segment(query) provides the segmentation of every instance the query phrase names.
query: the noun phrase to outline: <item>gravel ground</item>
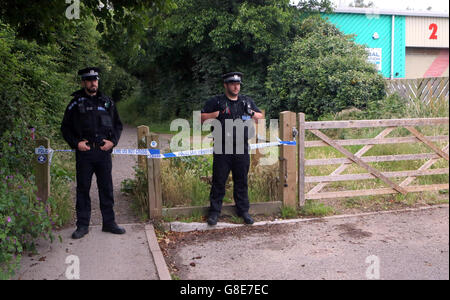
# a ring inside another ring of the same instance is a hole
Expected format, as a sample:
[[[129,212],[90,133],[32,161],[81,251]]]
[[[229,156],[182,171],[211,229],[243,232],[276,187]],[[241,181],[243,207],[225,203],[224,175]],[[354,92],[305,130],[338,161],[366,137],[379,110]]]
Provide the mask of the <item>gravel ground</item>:
[[[322,219],[294,224],[273,225],[253,227],[247,226],[236,228],[186,233],[170,233],[159,241],[171,271],[181,279],[193,279],[224,280],[237,279],[250,280],[279,279],[368,279],[366,273],[374,263],[373,256],[379,262],[379,279],[449,279],[449,209],[447,204],[438,207],[422,210],[351,217]]]

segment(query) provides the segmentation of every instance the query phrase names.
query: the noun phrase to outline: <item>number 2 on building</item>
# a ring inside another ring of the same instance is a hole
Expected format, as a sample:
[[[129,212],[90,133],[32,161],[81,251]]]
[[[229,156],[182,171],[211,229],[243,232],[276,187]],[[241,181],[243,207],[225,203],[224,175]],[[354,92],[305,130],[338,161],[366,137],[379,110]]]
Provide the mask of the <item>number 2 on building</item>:
[[[433,23],[431,25],[430,23],[429,30],[432,30],[431,36],[428,38],[432,40],[437,40],[437,36],[436,33],[438,28],[437,24]]]

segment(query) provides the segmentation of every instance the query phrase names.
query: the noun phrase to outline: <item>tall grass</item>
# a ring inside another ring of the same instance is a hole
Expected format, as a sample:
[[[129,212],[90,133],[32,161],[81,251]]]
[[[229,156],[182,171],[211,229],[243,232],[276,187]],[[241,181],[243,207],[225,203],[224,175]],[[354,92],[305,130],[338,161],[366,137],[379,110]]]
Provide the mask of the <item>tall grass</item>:
[[[163,161],[161,166],[163,202],[166,207],[183,206],[200,206],[209,205],[209,197],[212,178],[211,174],[212,170],[212,156],[194,158],[187,162],[187,158],[176,158]],[[248,190],[250,202],[259,202],[276,201],[278,185],[277,175],[278,169],[277,165],[271,166],[258,166],[250,170],[248,177],[249,190]],[[231,172],[230,177],[227,182],[226,187],[226,194],[223,201],[230,204],[233,200],[233,189],[234,187]]]

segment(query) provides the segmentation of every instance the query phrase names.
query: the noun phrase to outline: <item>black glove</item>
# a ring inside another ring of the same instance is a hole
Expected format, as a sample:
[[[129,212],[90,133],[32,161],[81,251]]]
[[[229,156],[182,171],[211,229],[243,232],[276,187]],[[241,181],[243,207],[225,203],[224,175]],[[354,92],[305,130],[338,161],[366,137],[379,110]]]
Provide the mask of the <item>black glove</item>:
[[[242,102],[243,106],[245,115],[246,114],[253,117],[255,113],[251,108],[251,104],[249,102],[245,101]]]

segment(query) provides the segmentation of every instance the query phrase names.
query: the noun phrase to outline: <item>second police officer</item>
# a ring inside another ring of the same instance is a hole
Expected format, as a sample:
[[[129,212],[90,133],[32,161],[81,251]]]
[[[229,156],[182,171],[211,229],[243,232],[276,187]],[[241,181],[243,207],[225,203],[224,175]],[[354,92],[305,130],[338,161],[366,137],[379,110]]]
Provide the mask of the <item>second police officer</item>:
[[[253,224],[254,221],[249,213],[248,184],[248,173],[250,164],[250,160],[248,144],[249,133],[247,128],[242,128],[245,132],[236,132],[240,130],[234,126],[231,131],[226,125],[226,120],[232,121],[241,120],[246,121],[251,119],[255,120],[262,119],[263,115],[252,99],[247,96],[238,94],[240,93],[243,73],[238,72],[232,72],[223,75],[224,94],[213,97],[208,100],[202,110],[201,115],[202,122],[211,119],[216,119],[220,121],[222,138],[214,137],[215,142],[214,149],[212,185],[210,195],[210,207],[207,222],[210,225],[216,225],[221,212],[222,202],[225,195],[225,185],[231,170],[234,186],[233,196],[235,201],[238,216],[242,217],[246,224]],[[244,134],[243,147],[239,143],[239,134]],[[217,140],[221,140],[221,145],[216,145]],[[231,147],[226,147],[227,142],[231,144]],[[231,153],[228,149],[232,149]],[[243,149],[242,153],[239,149]]]
[[[64,138],[71,148],[76,149],[76,179],[77,183],[76,194],[76,202],[77,228],[71,237],[77,240],[87,234],[91,215],[91,200],[89,194],[93,174],[96,174],[103,225],[102,230],[116,234],[122,234],[126,231],[115,223],[112,175],[112,161],[111,157],[112,149],[118,142],[123,128],[116,107],[111,99],[98,90],[99,68],[91,67],[79,71],[82,88],[72,94],[73,98],[66,109],[62,123],[61,130]]]

